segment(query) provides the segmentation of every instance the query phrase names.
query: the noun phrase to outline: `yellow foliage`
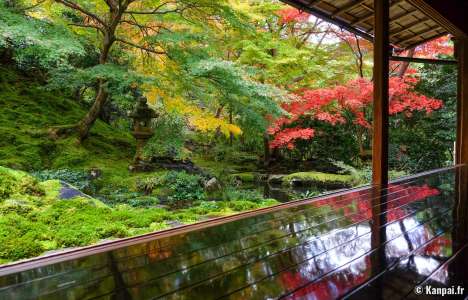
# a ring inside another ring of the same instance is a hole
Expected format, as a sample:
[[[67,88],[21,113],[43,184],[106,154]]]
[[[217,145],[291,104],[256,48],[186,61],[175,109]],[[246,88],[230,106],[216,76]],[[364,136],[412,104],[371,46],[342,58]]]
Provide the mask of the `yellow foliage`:
[[[176,112],[185,116],[192,127],[197,130],[203,132],[214,132],[219,129],[225,136],[229,136],[231,134],[238,136],[242,134],[241,128],[233,124],[231,124],[222,118],[216,118],[212,112],[203,109],[193,104],[186,101],[181,97],[170,97],[160,90],[153,88],[146,94],[148,98],[149,103],[155,105],[158,101],[162,101],[166,110]]]

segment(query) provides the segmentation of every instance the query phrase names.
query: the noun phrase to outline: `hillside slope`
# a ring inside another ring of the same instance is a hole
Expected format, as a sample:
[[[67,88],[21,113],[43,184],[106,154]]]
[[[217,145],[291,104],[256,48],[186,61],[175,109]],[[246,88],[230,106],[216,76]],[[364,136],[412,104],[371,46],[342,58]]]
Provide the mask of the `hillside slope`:
[[[38,81],[33,78],[25,76],[16,71],[0,65],[0,137],[0,165],[28,171],[47,169],[104,167],[111,164],[127,164],[131,161],[134,141],[129,131],[114,128],[103,122],[98,121],[91,132],[90,138],[81,145],[77,145],[75,137],[54,140],[48,137],[47,130],[52,126],[72,124],[76,122],[85,114],[85,110],[75,101],[45,90]]]

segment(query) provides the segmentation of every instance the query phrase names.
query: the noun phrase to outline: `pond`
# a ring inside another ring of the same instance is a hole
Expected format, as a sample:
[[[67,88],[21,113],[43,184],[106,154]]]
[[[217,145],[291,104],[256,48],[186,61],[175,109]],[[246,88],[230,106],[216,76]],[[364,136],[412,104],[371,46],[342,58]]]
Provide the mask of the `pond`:
[[[320,195],[332,193],[344,189],[330,189],[320,188],[316,186],[292,185],[284,185],[276,183],[272,183],[265,181],[266,182],[250,183],[243,183],[239,185],[239,189],[250,191],[254,191],[263,195],[264,198],[269,199],[274,199],[280,202],[287,202],[302,199],[314,197]]]

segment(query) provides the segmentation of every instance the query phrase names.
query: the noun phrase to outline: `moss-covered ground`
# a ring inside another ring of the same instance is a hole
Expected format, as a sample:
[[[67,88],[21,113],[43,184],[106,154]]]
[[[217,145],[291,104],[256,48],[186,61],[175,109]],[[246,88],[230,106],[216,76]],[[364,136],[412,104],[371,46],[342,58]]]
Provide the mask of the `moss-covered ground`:
[[[147,173],[132,173],[127,170],[133,156],[134,142],[127,128],[121,128],[97,121],[88,139],[80,145],[74,136],[57,138],[50,136],[48,128],[76,123],[85,113],[84,105],[60,95],[48,92],[42,83],[15,70],[0,66],[0,137],[0,214],[0,263],[36,256],[50,250],[87,245],[108,239],[127,237],[163,229],[174,225],[194,222],[208,218],[226,215],[275,204],[275,200],[266,200],[256,197],[249,200],[234,191],[223,201],[207,201],[205,195],[188,194],[187,197],[195,196],[196,200],[182,208],[159,205],[158,194],[169,192],[160,186],[168,171],[163,170]],[[101,200],[78,197],[67,200],[58,199],[60,184],[58,180],[39,180],[27,173],[47,172],[67,178],[81,180],[93,169],[97,169],[102,174],[90,184],[90,193]],[[183,175],[174,179],[172,186],[176,193],[186,183]],[[216,173],[221,163],[211,164],[199,159],[201,166]],[[142,193],[151,185],[147,196]]]
[[[136,208],[126,204],[110,206],[96,199],[79,196],[69,199],[60,199],[61,184],[58,180],[39,181],[25,172],[0,167],[0,242],[2,246],[0,250],[0,263],[8,262],[40,255],[47,251],[93,244],[105,240],[127,237],[155,231],[167,228],[174,224],[188,224],[208,218],[229,215],[242,211],[254,209],[275,204],[274,200],[249,201],[245,200],[219,201],[196,201],[190,208],[170,210],[162,207],[154,206],[142,208]]]

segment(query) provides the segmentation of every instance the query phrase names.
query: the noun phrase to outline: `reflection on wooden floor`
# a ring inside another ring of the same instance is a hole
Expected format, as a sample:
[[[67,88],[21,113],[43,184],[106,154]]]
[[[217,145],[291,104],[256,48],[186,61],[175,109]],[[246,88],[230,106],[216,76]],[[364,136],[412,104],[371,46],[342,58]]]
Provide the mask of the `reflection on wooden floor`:
[[[367,299],[421,298],[412,292],[417,285],[438,287],[461,285],[467,287],[468,253],[466,242],[466,186],[466,167],[458,167],[413,177],[393,183],[384,188],[365,188],[334,196],[293,203],[280,209],[253,215],[213,226],[209,223],[192,231],[187,228],[149,237],[132,239],[106,247],[88,248],[69,255],[64,254],[7,267],[0,267],[0,299],[250,299],[334,299],[338,298]]]

